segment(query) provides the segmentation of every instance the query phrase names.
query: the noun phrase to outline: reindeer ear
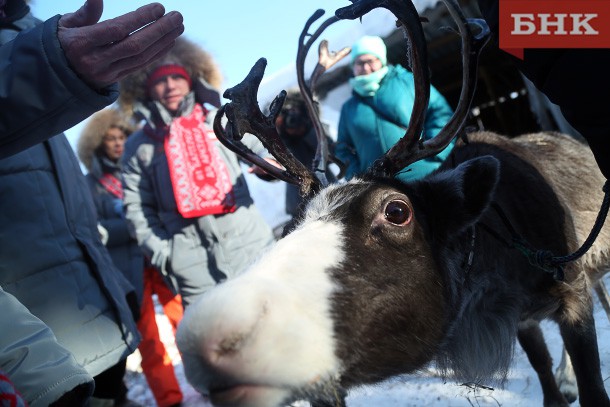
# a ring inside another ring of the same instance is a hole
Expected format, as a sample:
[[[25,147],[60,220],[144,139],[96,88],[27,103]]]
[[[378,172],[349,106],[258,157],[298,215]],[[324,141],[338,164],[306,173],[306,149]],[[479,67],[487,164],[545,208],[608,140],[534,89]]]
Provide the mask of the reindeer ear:
[[[492,199],[499,178],[500,164],[498,160],[491,156],[484,156],[464,162],[455,169],[453,176],[457,178],[455,181],[457,185],[461,185],[461,190],[464,198],[463,207],[464,215],[469,219],[465,219],[468,223],[473,223],[477,221],[483,212],[489,205]]]
[[[445,239],[462,232],[467,228],[477,222],[492,200],[499,177],[500,165],[498,160],[490,156],[484,156],[463,162],[452,170],[438,172],[421,181],[419,190],[421,199],[422,210],[427,213],[426,222],[433,236],[437,238]]]

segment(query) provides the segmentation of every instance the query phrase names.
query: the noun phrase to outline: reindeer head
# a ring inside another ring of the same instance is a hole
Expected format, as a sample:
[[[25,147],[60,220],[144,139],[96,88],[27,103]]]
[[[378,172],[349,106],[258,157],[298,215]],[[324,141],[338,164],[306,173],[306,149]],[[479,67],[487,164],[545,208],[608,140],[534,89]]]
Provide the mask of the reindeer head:
[[[451,289],[447,277],[441,274],[432,253],[441,236],[448,239],[467,230],[487,206],[496,184],[498,165],[492,157],[473,160],[448,173],[439,174],[411,184],[402,184],[392,176],[410,163],[437,153],[449,144],[462,127],[474,90],[477,57],[487,35],[474,36],[454,0],[445,0],[462,34],[464,75],[462,95],[454,117],[434,140],[419,141],[430,90],[423,31],[414,5],[396,0],[363,0],[341,9],[304,42],[311,24],[322,15],[321,9],[309,19],[301,36],[297,64],[299,84],[318,134],[319,146],[312,170],[297,161],[281,142],[274,123],[286,95],[282,91],[271,105],[268,117],[263,114],[256,103],[256,93],[264,72],[265,60],[259,60],[244,81],[224,94],[232,102],[222,107],[214,123],[214,130],[225,145],[284,181],[300,185],[302,193],[311,198],[299,224],[245,273],[211,290],[187,309],[177,337],[188,380],[218,406],[278,406],[298,398],[320,398],[334,402],[339,388],[379,381],[392,375],[422,368],[443,339],[444,311],[452,306],[441,292]],[[321,42],[319,62],[307,85],[302,70],[306,52],[325,27],[340,19],[356,19],[376,7],[386,7],[396,15],[409,40],[412,64],[417,86],[413,118],[403,139],[373,166],[366,176],[340,185],[327,185],[324,175],[329,153],[311,92],[319,75],[349,52],[329,53],[326,41]],[[247,132],[255,134],[285,168],[273,168],[244,148],[239,139]],[[225,129],[220,119],[225,113],[229,121]],[[446,206],[451,205],[451,217]]]

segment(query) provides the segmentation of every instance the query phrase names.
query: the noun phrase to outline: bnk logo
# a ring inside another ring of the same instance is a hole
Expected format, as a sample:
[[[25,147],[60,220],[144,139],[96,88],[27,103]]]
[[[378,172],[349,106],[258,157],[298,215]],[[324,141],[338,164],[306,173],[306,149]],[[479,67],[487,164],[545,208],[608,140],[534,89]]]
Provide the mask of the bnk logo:
[[[499,0],[500,25],[499,29],[500,47],[504,50],[518,57],[523,59],[525,48],[610,48],[610,0],[571,1],[567,0]]]
[[[510,15],[514,23],[511,35],[528,35],[532,34],[543,35],[598,35],[599,31],[594,29],[591,25],[591,20],[599,16],[596,14],[580,14],[574,13],[569,15],[564,13],[547,14],[543,13],[535,14],[531,13],[527,14],[521,14],[515,13]]]

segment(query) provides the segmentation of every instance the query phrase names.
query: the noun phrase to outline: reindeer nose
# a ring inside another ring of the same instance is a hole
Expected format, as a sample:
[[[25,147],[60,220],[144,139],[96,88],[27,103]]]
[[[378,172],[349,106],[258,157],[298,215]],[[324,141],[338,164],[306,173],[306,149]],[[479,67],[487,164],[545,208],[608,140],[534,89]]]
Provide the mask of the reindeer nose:
[[[257,336],[262,330],[261,326],[268,312],[268,305],[263,301],[256,301],[256,298],[248,297],[237,300],[231,295],[230,302],[220,301],[221,297],[211,296],[202,299],[188,308],[178,330],[177,340],[179,349],[185,354],[194,355],[206,369],[223,371],[227,369],[231,371],[231,367],[238,360],[243,358],[244,350],[255,341]]]
[[[215,335],[207,340],[206,342],[204,337],[203,350],[201,356],[210,366],[222,365],[223,360],[234,357],[240,353],[248,339],[252,331],[252,329],[242,327],[237,329],[231,329],[226,331],[224,335],[220,331],[221,337]]]

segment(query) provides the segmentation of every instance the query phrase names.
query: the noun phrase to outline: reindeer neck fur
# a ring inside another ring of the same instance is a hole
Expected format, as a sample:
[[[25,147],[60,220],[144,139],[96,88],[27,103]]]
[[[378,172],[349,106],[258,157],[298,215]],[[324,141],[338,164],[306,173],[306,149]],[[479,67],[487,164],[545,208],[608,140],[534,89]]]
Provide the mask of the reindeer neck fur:
[[[561,305],[556,287],[560,285],[548,273],[531,265],[523,254],[510,246],[512,236],[497,210],[489,205],[472,228],[475,238],[473,265],[466,271],[464,267],[464,256],[468,253],[470,242],[468,234],[463,232],[446,241],[437,241],[434,226],[429,231],[429,238],[445,279],[445,287],[451,307],[455,311],[448,325],[447,334],[436,358],[437,364],[443,374],[451,374],[458,380],[478,383],[484,381],[505,379],[512,357],[519,324],[529,318],[540,320],[553,315]],[[474,158],[487,155],[497,158],[500,163],[499,179],[491,201],[500,207],[517,233],[535,248],[549,250],[556,255],[564,255],[569,251],[565,235],[565,213],[560,201],[547,181],[528,159],[527,153],[519,156],[507,148],[508,139],[489,134],[478,141],[457,148],[438,172],[420,183],[418,190],[435,179],[444,176],[459,164]],[[431,213],[452,213],[440,199],[432,199],[428,196],[421,208]],[[497,138],[502,140],[503,147],[498,146]],[[488,231],[495,231],[503,241]]]

